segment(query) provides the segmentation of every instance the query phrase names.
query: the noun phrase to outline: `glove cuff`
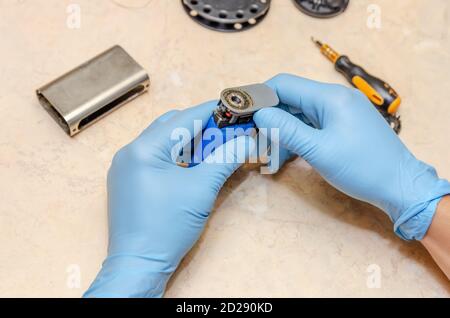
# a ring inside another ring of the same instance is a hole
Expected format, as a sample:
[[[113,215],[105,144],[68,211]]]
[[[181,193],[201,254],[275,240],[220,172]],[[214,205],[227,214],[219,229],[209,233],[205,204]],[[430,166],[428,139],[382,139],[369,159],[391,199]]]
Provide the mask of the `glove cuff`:
[[[145,258],[133,256],[113,256],[106,259],[103,264],[101,270],[90,287],[83,296],[87,298],[158,298],[163,296],[166,285],[173,271],[169,269],[161,271],[156,268],[161,266],[154,266],[154,262]]]
[[[439,179],[435,187],[429,193],[426,200],[416,204],[407,209],[394,223],[394,232],[400,237],[405,240],[422,240],[426,234],[434,216],[438,204],[443,196],[450,194],[450,184],[447,180]]]

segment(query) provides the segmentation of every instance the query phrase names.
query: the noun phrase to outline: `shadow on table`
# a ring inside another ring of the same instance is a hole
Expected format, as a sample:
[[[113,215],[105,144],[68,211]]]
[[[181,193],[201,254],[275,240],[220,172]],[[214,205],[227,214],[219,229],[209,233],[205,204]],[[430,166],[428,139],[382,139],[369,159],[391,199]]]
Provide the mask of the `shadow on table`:
[[[326,182],[322,177],[310,168],[298,164],[300,159],[295,162],[286,164],[276,175],[261,175],[260,178],[270,178],[278,184],[286,188],[288,192],[299,196],[311,206],[337,220],[365,230],[374,232],[384,239],[389,241],[391,246],[399,251],[405,258],[410,259],[421,265],[450,293],[450,286],[447,278],[434,261],[420,242],[406,242],[397,237],[393,232],[393,225],[387,216],[377,208],[364,202],[353,199],[337,190]],[[245,170],[241,169],[233,175],[223,188],[217,200],[215,209],[219,208],[236,189],[255,171],[259,170],[259,166],[246,166]],[[205,235],[202,235],[199,241],[183,260],[168,286],[169,289],[180,270],[187,266],[199,251],[199,247]],[[208,231],[209,226],[207,224],[204,233]],[[339,205],[343,208],[335,208]]]

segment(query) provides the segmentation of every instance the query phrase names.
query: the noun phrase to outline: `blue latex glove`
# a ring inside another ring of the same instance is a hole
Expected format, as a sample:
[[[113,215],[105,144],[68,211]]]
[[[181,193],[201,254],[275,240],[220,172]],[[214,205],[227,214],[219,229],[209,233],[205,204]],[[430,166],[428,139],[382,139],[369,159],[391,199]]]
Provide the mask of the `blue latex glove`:
[[[302,157],[313,167],[333,186],[352,197],[373,204],[386,212],[394,223],[394,231],[402,238],[408,240],[421,240],[429,228],[439,200],[445,195],[450,193],[450,185],[448,181],[439,179],[434,168],[416,159],[391,129],[376,109],[361,92],[338,85],[319,83],[291,75],[281,74],[266,83],[276,91],[283,107],[290,106],[291,110],[300,111],[312,125],[307,125],[287,111],[276,108],[264,109],[255,114],[254,121],[258,127],[279,128],[280,144]]]
[[[224,155],[227,163],[214,163],[204,162],[192,168],[183,168],[177,165],[172,158],[174,146],[177,142],[170,139],[174,130],[181,127],[189,130],[191,136],[197,135],[203,127],[194,128],[194,120],[201,120],[204,127],[217,104],[215,101],[182,111],[172,111],[162,116],[149,126],[136,140],[119,151],[114,158],[108,176],[109,247],[108,255],[97,277],[84,296],[89,297],[162,297],[167,282],[181,260],[198,239],[204,228],[219,191],[227,179],[236,170],[255,147],[253,138],[246,136],[238,137],[215,151],[215,155],[220,154]],[[190,138],[183,145],[190,143]]]

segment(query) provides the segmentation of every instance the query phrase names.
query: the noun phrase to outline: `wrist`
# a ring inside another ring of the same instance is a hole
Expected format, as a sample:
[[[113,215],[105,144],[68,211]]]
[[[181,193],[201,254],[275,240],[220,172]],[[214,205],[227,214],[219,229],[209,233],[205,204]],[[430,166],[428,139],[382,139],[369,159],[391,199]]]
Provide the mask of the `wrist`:
[[[450,193],[450,183],[446,180],[439,178],[435,169],[431,166],[417,159],[411,153],[406,152],[402,158],[397,162],[396,169],[390,174],[391,178],[389,184],[382,193],[384,197],[380,206],[390,217],[394,224],[394,232],[404,240],[421,240],[425,235],[431,223],[440,199],[444,196]]]
[[[415,175],[412,179],[410,187],[402,187],[401,196],[404,198],[403,203],[397,213],[392,213],[398,215],[393,219],[395,233],[403,239],[408,240],[422,240],[431,224],[440,200],[446,195],[450,193],[450,184],[447,180],[441,179],[437,176],[435,169],[420,162],[423,166],[421,172]],[[404,192],[405,188],[409,189]]]
[[[101,269],[96,278],[89,288],[82,297],[95,298],[155,298],[162,297],[164,293],[166,285],[173,272],[172,268],[166,267],[157,261],[142,257],[132,255],[130,256],[108,256],[103,263]]]
[[[426,235],[421,242],[426,248],[436,262],[447,276],[450,280],[450,231],[448,230],[450,225],[450,196],[445,196],[440,201],[436,209],[436,212]]]
[[[405,240],[422,240],[426,234],[431,224],[436,211],[438,205],[443,196],[439,196],[438,198],[433,199],[428,202],[421,203],[416,205],[412,207],[403,214],[394,224],[394,232],[400,237]]]

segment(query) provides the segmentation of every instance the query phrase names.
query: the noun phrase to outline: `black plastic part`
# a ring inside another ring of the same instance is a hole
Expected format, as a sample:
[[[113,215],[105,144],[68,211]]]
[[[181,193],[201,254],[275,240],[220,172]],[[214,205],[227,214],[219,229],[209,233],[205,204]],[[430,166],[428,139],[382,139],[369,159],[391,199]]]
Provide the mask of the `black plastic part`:
[[[213,114],[214,122],[215,120],[216,125],[219,129],[235,125],[240,125],[247,124],[251,122],[253,118],[253,114],[248,114],[244,116],[240,116],[236,118],[233,119],[237,120],[235,122],[231,124],[230,122],[230,118],[229,118],[223,113],[219,110],[216,110]]]
[[[224,32],[236,32],[246,30],[256,25],[264,19],[270,8],[271,0],[181,0],[183,6],[188,15],[194,20],[203,26],[213,30]]]
[[[397,134],[399,134],[401,130],[402,126],[402,125],[400,117],[401,116],[391,115],[386,112],[382,110],[379,110],[382,115],[385,119],[389,125],[394,131]]]
[[[347,56],[343,55],[336,61],[335,66],[336,70],[344,75],[349,82],[354,86],[353,81],[354,76],[358,76],[365,80],[381,97],[384,102],[380,105],[373,103],[396,133],[399,134],[401,127],[401,121],[399,116],[393,115],[388,113],[389,106],[398,98],[398,94],[391,86],[380,79],[373,76],[368,73],[361,67],[351,62]]]
[[[378,78],[371,75],[361,67],[351,62],[347,56],[343,55],[338,58],[335,64],[336,70],[344,75],[348,81],[354,85],[353,80],[354,76],[358,76],[365,80],[379,95],[383,100],[381,105],[377,105],[378,107],[387,112],[390,106],[398,97],[397,92],[388,84],[382,80]]]
[[[297,7],[304,13],[310,16],[318,18],[329,18],[334,17],[344,12],[349,4],[349,0],[293,0]]]

